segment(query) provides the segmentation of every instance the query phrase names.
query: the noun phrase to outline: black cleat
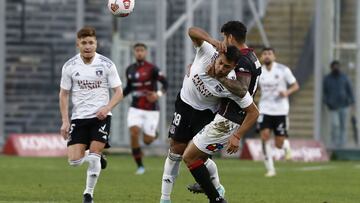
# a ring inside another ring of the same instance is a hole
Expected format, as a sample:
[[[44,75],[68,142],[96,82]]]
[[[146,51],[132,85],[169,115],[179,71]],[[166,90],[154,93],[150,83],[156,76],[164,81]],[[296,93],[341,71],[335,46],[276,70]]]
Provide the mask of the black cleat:
[[[91,195],[88,193],[87,193],[83,195],[83,203],[93,203],[93,199]]]
[[[187,188],[190,192],[192,192],[196,194],[200,193],[204,193],[204,191],[200,185],[201,184],[198,184],[197,182],[191,185],[188,185]]]
[[[105,169],[107,166],[107,160],[105,156],[105,155],[102,154],[101,157],[100,161],[101,165],[101,169]]]
[[[210,203],[227,203],[227,202],[224,198],[220,197],[218,197],[218,199],[217,197],[215,201],[210,201]]]

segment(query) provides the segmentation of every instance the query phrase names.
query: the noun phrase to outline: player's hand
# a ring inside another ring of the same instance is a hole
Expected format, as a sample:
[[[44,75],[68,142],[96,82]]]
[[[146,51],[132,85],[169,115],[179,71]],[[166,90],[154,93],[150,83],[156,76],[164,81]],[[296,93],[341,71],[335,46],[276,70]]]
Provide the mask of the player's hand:
[[[148,91],[150,92],[147,92],[146,99],[151,103],[153,103],[157,101],[159,97],[156,92],[152,91]]]
[[[240,142],[239,138],[234,135],[230,136],[228,143],[228,146],[226,150],[227,152],[227,153],[231,154],[236,153],[239,149],[239,140]]]
[[[279,96],[284,98],[289,96],[288,92],[286,91],[280,91],[279,95],[281,95]]]
[[[103,120],[106,119],[107,116],[110,111],[110,108],[106,106],[105,106],[101,108],[100,109],[96,114],[96,116],[99,120]]]
[[[69,121],[65,121],[64,123],[63,121],[60,131],[61,136],[66,140],[68,139],[69,135],[70,125]]]
[[[215,62],[207,66],[206,73],[208,75],[211,77],[215,78],[215,73],[216,75],[215,70]]]
[[[225,43],[221,41],[215,40],[214,39],[213,46],[215,46],[216,50],[220,53],[226,53],[227,51],[227,47]]]

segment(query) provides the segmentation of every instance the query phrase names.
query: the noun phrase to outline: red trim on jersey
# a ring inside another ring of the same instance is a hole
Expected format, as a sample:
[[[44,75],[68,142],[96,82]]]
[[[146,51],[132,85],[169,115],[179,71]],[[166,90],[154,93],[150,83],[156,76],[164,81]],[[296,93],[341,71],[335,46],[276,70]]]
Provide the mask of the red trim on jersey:
[[[251,48],[242,48],[244,49],[240,49],[241,53],[245,55],[249,53],[249,52],[253,52],[253,49]]]

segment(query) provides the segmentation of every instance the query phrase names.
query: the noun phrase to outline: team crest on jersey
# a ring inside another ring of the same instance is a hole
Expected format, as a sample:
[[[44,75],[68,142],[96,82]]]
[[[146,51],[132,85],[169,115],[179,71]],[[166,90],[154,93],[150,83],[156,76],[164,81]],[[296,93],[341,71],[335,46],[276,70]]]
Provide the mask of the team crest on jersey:
[[[169,129],[169,132],[172,134],[176,133],[175,132],[176,126],[172,124]]]
[[[218,151],[219,150],[223,149],[224,146],[222,144],[218,143],[213,143],[215,144],[208,144],[210,145],[206,146],[206,149],[211,151],[214,152]]]
[[[96,75],[99,77],[103,76],[103,70],[96,70]]]
[[[221,84],[219,84],[215,86],[215,90],[220,93],[221,92],[225,89],[224,88]]]

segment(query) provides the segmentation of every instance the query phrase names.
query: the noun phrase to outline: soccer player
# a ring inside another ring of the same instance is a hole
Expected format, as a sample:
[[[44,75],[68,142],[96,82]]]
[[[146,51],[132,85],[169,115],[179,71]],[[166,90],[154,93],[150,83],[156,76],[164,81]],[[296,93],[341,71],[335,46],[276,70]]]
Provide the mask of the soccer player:
[[[236,98],[232,100],[222,104],[218,113],[212,122],[204,127],[192,140],[187,147],[184,153],[184,161],[195,179],[201,186],[211,203],[222,202],[227,202],[223,199],[223,195],[218,192],[216,181],[219,185],[219,181],[212,180],[211,175],[204,163],[205,163],[209,155],[212,155],[222,149],[227,145],[227,152],[231,154],[238,151],[240,140],[243,136],[252,126],[256,121],[259,114],[257,107],[253,102],[253,99],[248,92],[243,98],[239,99]],[[218,89],[219,84],[211,84],[212,86],[208,88],[210,92],[220,97],[224,97],[224,94],[229,92],[226,88],[222,88],[220,92]],[[224,75],[221,77],[226,77],[227,73],[223,66],[216,64],[215,67],[216,70],[223,70]],[[232,102],[239,106],[232,106]],[[222,74],[216,74],[218,78]]]
[[[79,166],[86,162],[90,163],[87,170],[86,187],[83,196],[83,203],[92,203],[95,186],[101,171],[101,157],[103,149],[109,147],[108,142],[111,119],[111,111],[123,97],[122,93],[121,82],[114,63],[109,59],[97,53],[96,54],[97,42],[95,30],[93,27],[85,27],[77,32],[77,37],[76,44],[80,53],[73,57],[65,63],[62,69],[62,74],[60,86],[59,101],[61,115],[62,119],[61,134],[67,141],[68,162],[72,166]],[[73,106],[71,118],[71,123],[69,120],[69,114],[68,112],[70,92]],[[114,91],[111,100],[109,94],[109,87]],[[88,148],[90,153],[84,153]]]
[[[241,52],[243,56],[235,69],[238,84],[232,85],[232,81],[224,78],[217,78],[226,88],[240,97],[244,97],[245,93],[249,92],[252,97],[256,93],[258,82],[259,77],[261,73],[261,65],[255,54],[251,48],[248,48],[245,42],[246,40],[246,28],[241,22],[237,21],[230,21],[222,26],[221,31],[223,35],[224,39],[224,43],[228,45],[233,45],[238,48]],[[222,195],[225,191],[223,187],[218,187],[220,183],[219,182],[218,174],[216,166],[212,160],[208,159],[205,163],[211,175],[214,184]],[[243,117],[245,112],[238,106],[235,102],[228,99],[221,99],[221,106],[227,106],[233,111],[239,112],[239,117]],[[204,191],[198,183],[196,183],[187,187],[191,192],[198,193],[203,193]],[[216,75],[210,74],[214,77]]]
[[[277,175],[274,166],[272,150],[270,143],[270,137],[272,131],[275,136],[275,145],[277,148],[285,150],[286,158],[289,159],[290,153],[290,145],[287,139],[288,135],[287,132],[289,125],[288,121],[289,105],[288,97],[299,89],[299,86],[290,69],[285,65],[275,62],[275,50],[269,47],[262,50],[261,59],[263,63],[262,69],[262,73],[260,77],[259,84],[261,91],[261,96],[259,102],[260,115],[258,119],[258,125],[262,142],[265,166],[267,170],[266,177],[271,177]]]
[[[151,144],[156,138],[156,131],[159,119],[159,107],[157,101],[166,91],[168,84],[166,79],[164,76],[156,66],[146,61],[147,51],[147,46],[142,43],[138,43],[133,46],[136,63],[131,64],[126,70],[127,84],[124,90],[124,97],[131,93],[132,95],[132,102],[128,112],[128,116],[127,120],[131,138],[131,142],[132,154],[138,168],[137,169],[136,174],[140,175],[144,173],[145,169],[142,160],[142,154],[139,142],[140,133],[143,133],[143,142],[147,145]],[[162,90],[158,90],[157,85],[158,80],[162,85]]]
[[[190,69],[190,73],[185,76],[182,88],[175,104],[175,111],[173,121],[169,129],[170,147],[168,155],[165,162],[163,176],[161,202],[170,202],[170,195],[172,191],[173,185],[179,171],[179,166],[182,159],[182,155],[189,141],[206,125],[212,121],[218,108],[220,100],[212,95],[205,87],[199,76],[200,73],[204,73],[207,67],[215,62],[219,54],[214,47],[215,47],[221,52],[226,49],[225,43],[219,41],[212,38],[202,29],[193,27],[189,29],[189,35],[193,42],[196,48],[196,55]],[[238,96],[243,97],[246,93],[250,83],[243,82],[242,74],[238,74],[235,80],[222,78],[222,84],[231,91],[236,92]],[[245,41],[246,27],[240,22],[225,24],[226,29],[225,33],[231,38],[231,42],[240,39]],[[215,162],[210,159],[205,164],[213,173],[215,178],[219,179]],[[246,78],[250,75],[245,69],[244,74]],[[217,189],[224,193],[223,189],[220,185]],[[243,72],[238,69],[238,73]]]

